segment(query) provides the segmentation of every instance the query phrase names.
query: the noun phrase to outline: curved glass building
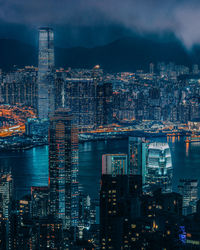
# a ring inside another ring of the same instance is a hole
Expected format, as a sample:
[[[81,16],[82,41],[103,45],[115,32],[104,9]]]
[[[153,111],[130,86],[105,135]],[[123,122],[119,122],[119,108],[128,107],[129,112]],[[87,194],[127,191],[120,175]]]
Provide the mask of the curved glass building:
[[[146,162],[145,181],[145,185],[147,186],[148,190],[152,191],[153,189],[158,187],[162,188],[162,192],[172,192],[172,162],[170,149],[168,143],[154,142],[156,143],[149,143],[148,147],[147,148]]]

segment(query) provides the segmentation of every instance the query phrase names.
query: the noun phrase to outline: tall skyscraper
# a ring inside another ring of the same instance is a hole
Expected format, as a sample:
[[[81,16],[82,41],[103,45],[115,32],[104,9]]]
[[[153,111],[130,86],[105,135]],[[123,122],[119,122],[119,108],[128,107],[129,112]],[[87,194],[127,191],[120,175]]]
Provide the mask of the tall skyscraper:
[[[181,179],[180,182],[179,187],[178,185],[179,192],[183,197],[183,214],[185,215],[196,212],[196,207],[198,199],[198,180],[194,179]]]
[[[52,29],[47,27],[44,27],[39,29],[39,48],[38,69],[38,118],[41,119],[48,119],[50,114],[54,112],[54,107],[55,103],[54,98],[54,75],[53,71],[54,67],[54,34]]]
[[[157,187],[162,188],[162,192],[166,193],[168,192],[172,192],[172,165],[171,154],[170,149],[168,143],[164,143],[157,142],[153,143],[149,143],[148,148],[146,151],[146,168],[144,172],[145,172],[145,183],[147,187],[147,189],[151,192],[154,187],[157,188]]]
[[[78,135],[76,127],[74,126],[72,116],[68,114],[67,109],[58,109],[50,120],[49,139],[49,177],[50,199],[50,214],[55,215],[55,217],[62,219],[65,228],[76,227],[78,222],[78,182],[77,178],[78,170]]]

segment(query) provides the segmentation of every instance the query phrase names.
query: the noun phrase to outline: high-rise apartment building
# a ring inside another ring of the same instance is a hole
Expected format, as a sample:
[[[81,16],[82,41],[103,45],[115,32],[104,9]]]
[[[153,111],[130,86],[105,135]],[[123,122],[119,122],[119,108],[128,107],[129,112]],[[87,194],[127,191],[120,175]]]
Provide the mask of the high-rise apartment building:
[[[55,75],[56,97],[56,108],[64,107],[70,110],[73,115],[79,129],[82,130],[92,129],[101,126],[111,124],[113,119],[112,102],[112,83],[103,81],[103,71],[96,66],[91,70],[83,70],[85,69],[63,71],[61,70],[57,70]]]
[[[28,67],[28,66],[23,69],[18,69],[18,70],[14,72],[10,72],[5,75],[0,86],[0,102],[5,104],[16,105],[23,105],[30,106],[34,108],[37,108],[37,69],[34,67]]]
[[[129,170],[131,174],[140,175],[142,175],[142,148],[144,141],[145,143],[145,138],[137,137],[129,137],[129,147],[128,156]]]
[[[2,173],[4,172],[0,173],[0,217],[2,217],[7,220],[8,220],[9,216],[9,213],[11,205],[11,201],[13,194],[13,180],[11,174],[12,173]]]
[[[52,28],[48,28],[44,27],[46,28],[40,28],[39,31],[39,48],[38,69],[38,118],[41,119],[48,119],[50,114],[54,112],[55,101],[54,100],[54,75],[53,71],[54,67],[54,34]]]
[[[178,185],[179,193],[182,195],[183,199],[183,214],[185,215],[196,212],[196,207],[198,199],[198,180],[194,179],[181,179],[180,182],[179,187]]]
[[[46,217],[48,214],[49,206],[48,208],[49,190],[48,186],[44,186],[42,187],[31,187],[31,213],[33,218],[37,218]]]
[[[64,109],[58,109],[50,120],[49,139],[49,178],[50,200],[50,214],[52,214],[56,217],[62,219],[65,228],[76,227],[78,222],[78,182],[77,178],[78,170],[78,135],[76,127],[74,126],[72,116]]]
[[[0,171],[0,231],[3,233],[0,233],[0,248],[3,249],[9,249],[11,241],[10,233],[11,227],[10,221],[11,209],[13,194],[13,180],[10,172],[6,171],[2,171],[1,173]]]
[[[101,82],[97,85],[96,90],[96,119],[95,123],[97,127],[100,126],[111,124],[113,119],[112,100],[112,83],[105,83]]]

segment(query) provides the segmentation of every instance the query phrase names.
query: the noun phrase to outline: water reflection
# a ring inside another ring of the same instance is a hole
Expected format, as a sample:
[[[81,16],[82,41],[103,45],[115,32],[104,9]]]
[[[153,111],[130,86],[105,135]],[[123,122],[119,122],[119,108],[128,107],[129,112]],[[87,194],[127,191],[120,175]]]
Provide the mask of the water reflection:
[[[16,195],[19,197],[29,192],[31,186],[44,186],[48,184],[48,146],[36,148],[22,152],[6,152],[0,154],[0,166],[3,167],[11,168],[15,184]],[[124,140],[109,140],[106,142],[102,141],[96,142],[87,142],[79,144],[79,181],[84,190],[92,196],[97,198],[99,194],[101,173],[101,160],[102,154],[109,153],[128,153],[128,142],[125,138]],[[164,141],[169,143],[172,155],[173,169],[174,167],[173,176],[173,188],[175,192],[180,178],[198,178],[200,181],[200,143],[185,143],[186,138],[171,136],[170,137],[164,138],[152,139],[155,140]]]

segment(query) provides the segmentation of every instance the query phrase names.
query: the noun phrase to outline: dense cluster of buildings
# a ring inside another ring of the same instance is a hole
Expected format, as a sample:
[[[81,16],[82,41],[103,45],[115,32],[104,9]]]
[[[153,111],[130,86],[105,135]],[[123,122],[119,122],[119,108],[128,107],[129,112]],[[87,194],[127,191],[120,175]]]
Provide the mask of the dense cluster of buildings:
[[[42,187],[31,187],[30,194],[17,201],[13,194],[13,181],[9,170],[3,170],[0,174],[0,248],[5,249],[131,249],[183,249],[200,246],[200,203],[198,199],[198,180],[180,180],[179,193],[172,192],[172,182],[173,172],[170,148],[168,143],[151,142],[141,137],[130,137],[128,143],[128,154],[103,154],[102,159],[102,172],[99,200],[93,200],[81,190],[78,181],[78,132],[111,124],[115,122],[129,122],[133,120],[159,120],[177,122],[186,122],[199,118],[199,93],[198,66],[194,66],[191,76],[188,67],[161,63],[155,72],[154,65],[150,63],[150,73],[140,71],[133,73],[104,74],[102,70],[98,65],[90,70],[54,69],[54,37],[53,30],[49,28],[40,28],[39,33],[39,61],[38,68],[28,67],[9,73],[0,73],[0,102],[6,104],[30,106],[36,110],[38,119],[31,119],[27,121],[27,135],[48,135],[49,155],[49,177],[48,186]]]
[[[58,109],[50,120],[49,135],[49,186],[32,187],[30,194],[23,197],[19,200],[15,200],[13,193],[13,180],[9,171],[2,171],[0,177],[0,247],[4,249],[105,249],[194,249],[200,245],[200,203],[198,199],[198,184],[197,180],[184,179],[180,180],[179,193],[172,192],[172,167],[170,150],[167,143],[152,143],[140,138],[129,138],[129,154],[102,154],[102,170],[99,200],[91,200],[89,196],[80,189],[77,177],[78,173],[78,130],[66,109]],[[137,175],[135,170],[140,171]]]
[[[118,122],[130,122],[134,120],[148,120],[167,121],[185,123],[189,121],[196,121],[200,118],[199,97],[200,93],[199,86],[199,72],[198,65],[194,65],[191,71],[187,66],[180,65],[160,63],[155,67],[151,62],[149,72],[138,71],[133,73],[129,72],[113,73],[105,73],[98,64],[92,69],[55,69],[54,56],[54,35],[52,29],[46,28],[41,28],[39,32],[39,59],[38,68],[31,66],[20,69],[15,68],[12,72],[0,72],[0,103],[15,105],[18,104],[30,106],[36,109],[39,119],[47,119],[58,107],[65,107],[73,112],[78,128],[85,130]]]
[[[117,122],[129,122],[135,120],[149,120],[166,121],[186,123],[189,121],[195,121],[200,118],[199,103],[199,74],[185,74],[175,71],[176,67],[172,63],[170,70],[178,75],[176,79],[172,78],[167,66],[165,64],[166,74],[161,71],[157,71],[154,74],[138,72],[134,73],[123,73],[111,74],[105,73],[97,66],[90,70],[82,69],[70,69],[66,70],[62,69],[53,70],[49,69],[45,80],[41,80],[41,73],[40,68],[28,67],[9,73],[1,73],[0,78],[1,83],[0,88],[0,102],[13,105],[20,104],[34,107],[38,112],[38,117],[45,120],[52,111],[61,106],[72,110],[76,118],[79,127],[88,129]],[[46,85],[42,90],[41,85],[48,83],[48,89]],[[46,106],[42,104],[44,101]]]

